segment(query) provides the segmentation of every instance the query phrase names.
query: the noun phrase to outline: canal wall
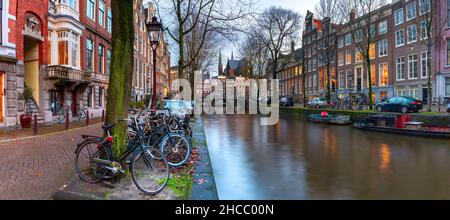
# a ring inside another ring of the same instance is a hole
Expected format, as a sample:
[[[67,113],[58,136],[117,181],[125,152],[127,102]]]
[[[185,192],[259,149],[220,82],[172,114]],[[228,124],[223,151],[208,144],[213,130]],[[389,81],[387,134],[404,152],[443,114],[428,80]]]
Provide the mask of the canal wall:
[[[196,168],[193,175],[193,183],[189,199],[192,200],[219,200],[215,182],[214,175],[209,154],[208,147],[204,130],[203,125],[202,118],[200,115],[196,115],[193,130],[192,144],[194,148],[197,148],[199,155],[200,159]]]
[[[291,112],[301,114],[306,116],[308,114],[319,114],[324,111],[326,111],[330,114],[350,115],[352,121],[359,121],[363,120],[367,116],[383,114],[394,115],[400,115],[401,113],[386,112],[378,113],[380,112],[364,111],[350,111],[346,110],[324,109],[319,109],[297,108],[292,108],[280,107],[280,110],[284,112]],[[414,121],[418,121],[423,122],[427,125],[450,126],[450,114],[443,114],[431,115],[420,113],[412,113],[410,118]]]

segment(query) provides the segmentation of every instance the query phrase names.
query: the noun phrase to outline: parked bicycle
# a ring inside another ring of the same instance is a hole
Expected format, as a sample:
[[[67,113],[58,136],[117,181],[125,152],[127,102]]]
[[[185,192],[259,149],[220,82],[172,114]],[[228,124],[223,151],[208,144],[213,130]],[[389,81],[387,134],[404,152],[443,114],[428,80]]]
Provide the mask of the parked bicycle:
[[[153,112],[148,113],[148,112],[141,113],[137,118],[142,121],[141,123],[145,132],[145,137],[146,143],[150,146],[159,146],[159,150],[164,154],[170,166],[178,167],[187,162],[190,156],[192,131],[187,122],[182,121],[173,114],[171,114],[170,110],[166,109],[165,111]],[[129,127],[127,134],[128,140],[133,140],[136,135],[136,131]]]
[[[62,102],[60,110],[58,113],[58,120],[61,122],[65,120],[67,114],[70,114],[71,112],[70,106],[66,105],[63,103]],[[77,116],[78,120],[83,120],[86,118],[87,114],[86,110],[83,109],[78,106],[77,107],[76,118]]]
[[[168,162],[163,154],[159,149],[147,144],[146,137],[142,126],[136,117],[131,117],[131,119],[125,121],[131,121],[131,129],[136,132],[134,138],[128,141],[126,152],[121,156],[117,158],[112,149],[113,138],[110,131],[115,125],[113,124],[102,126],[106,135],[106,138],[87,135],[82,135],[84,141],[79,144],[75,152],[75,164],[76,172],[83,181],[90,183],[98,183],[104,179],[125,173],[121,165],[131,157],[129,164],[129,169],[133,181],[137,188],[147,195],[154,195],[162,191],[165,187],[169,179],[169,166]]]

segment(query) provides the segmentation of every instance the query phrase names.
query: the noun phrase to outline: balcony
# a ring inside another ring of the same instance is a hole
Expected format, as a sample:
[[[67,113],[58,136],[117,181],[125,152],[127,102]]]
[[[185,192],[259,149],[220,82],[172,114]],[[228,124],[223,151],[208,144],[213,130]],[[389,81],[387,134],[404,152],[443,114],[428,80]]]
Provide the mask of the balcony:
[[[68,67],[62,66],[50,66],[48,67],[47,68],[47,79],[64,81],[68,82],[85,83],[91,82],[91,74],[86,72]]]
[[[49,13],[54,16],[68,16],[73,18],[78,21],[80,21],[79,18],[80,14],[78,10],[69,5],[61,3],[56,3],[52,1],[49,1]]]
[[[109,76],[104,74],[93,72],[90,73],[92,81],[103,83],[108,83],[109,79]]]

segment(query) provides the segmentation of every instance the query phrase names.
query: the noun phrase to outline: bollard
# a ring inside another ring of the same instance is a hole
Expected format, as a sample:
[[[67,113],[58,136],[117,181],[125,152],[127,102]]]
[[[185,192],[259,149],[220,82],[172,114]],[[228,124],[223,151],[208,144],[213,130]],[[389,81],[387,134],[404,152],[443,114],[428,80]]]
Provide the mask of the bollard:
[[[69,113],[69,109],[66,109],[66,130],[70,129],[69,128],[69,116],[70,118]]]
[[[34,134],[35,136],[38,135],[38,128],[37,119],[37,115],[34,115]]]
[[[90,125],[89,124],[89,112],[87,109],[86,116],[86,126]]]
[[[102,117],[101,122],[104,122],[105,112],[104,108],[102,111]]]

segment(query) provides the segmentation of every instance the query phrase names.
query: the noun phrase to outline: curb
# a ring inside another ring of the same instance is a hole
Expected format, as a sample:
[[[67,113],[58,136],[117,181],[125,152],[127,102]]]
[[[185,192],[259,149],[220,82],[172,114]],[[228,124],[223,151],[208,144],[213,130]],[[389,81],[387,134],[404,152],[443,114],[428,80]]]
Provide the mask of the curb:
[[[190,200],[219,200],[215,181],[207,144],[203,126],[202,119],[200,115],[196,115],[196,119],[192,141],[194,147],[198,147],[199,153],[202,159],[200,161],[195,171],[194,176],[193,184],[191,190]]]

